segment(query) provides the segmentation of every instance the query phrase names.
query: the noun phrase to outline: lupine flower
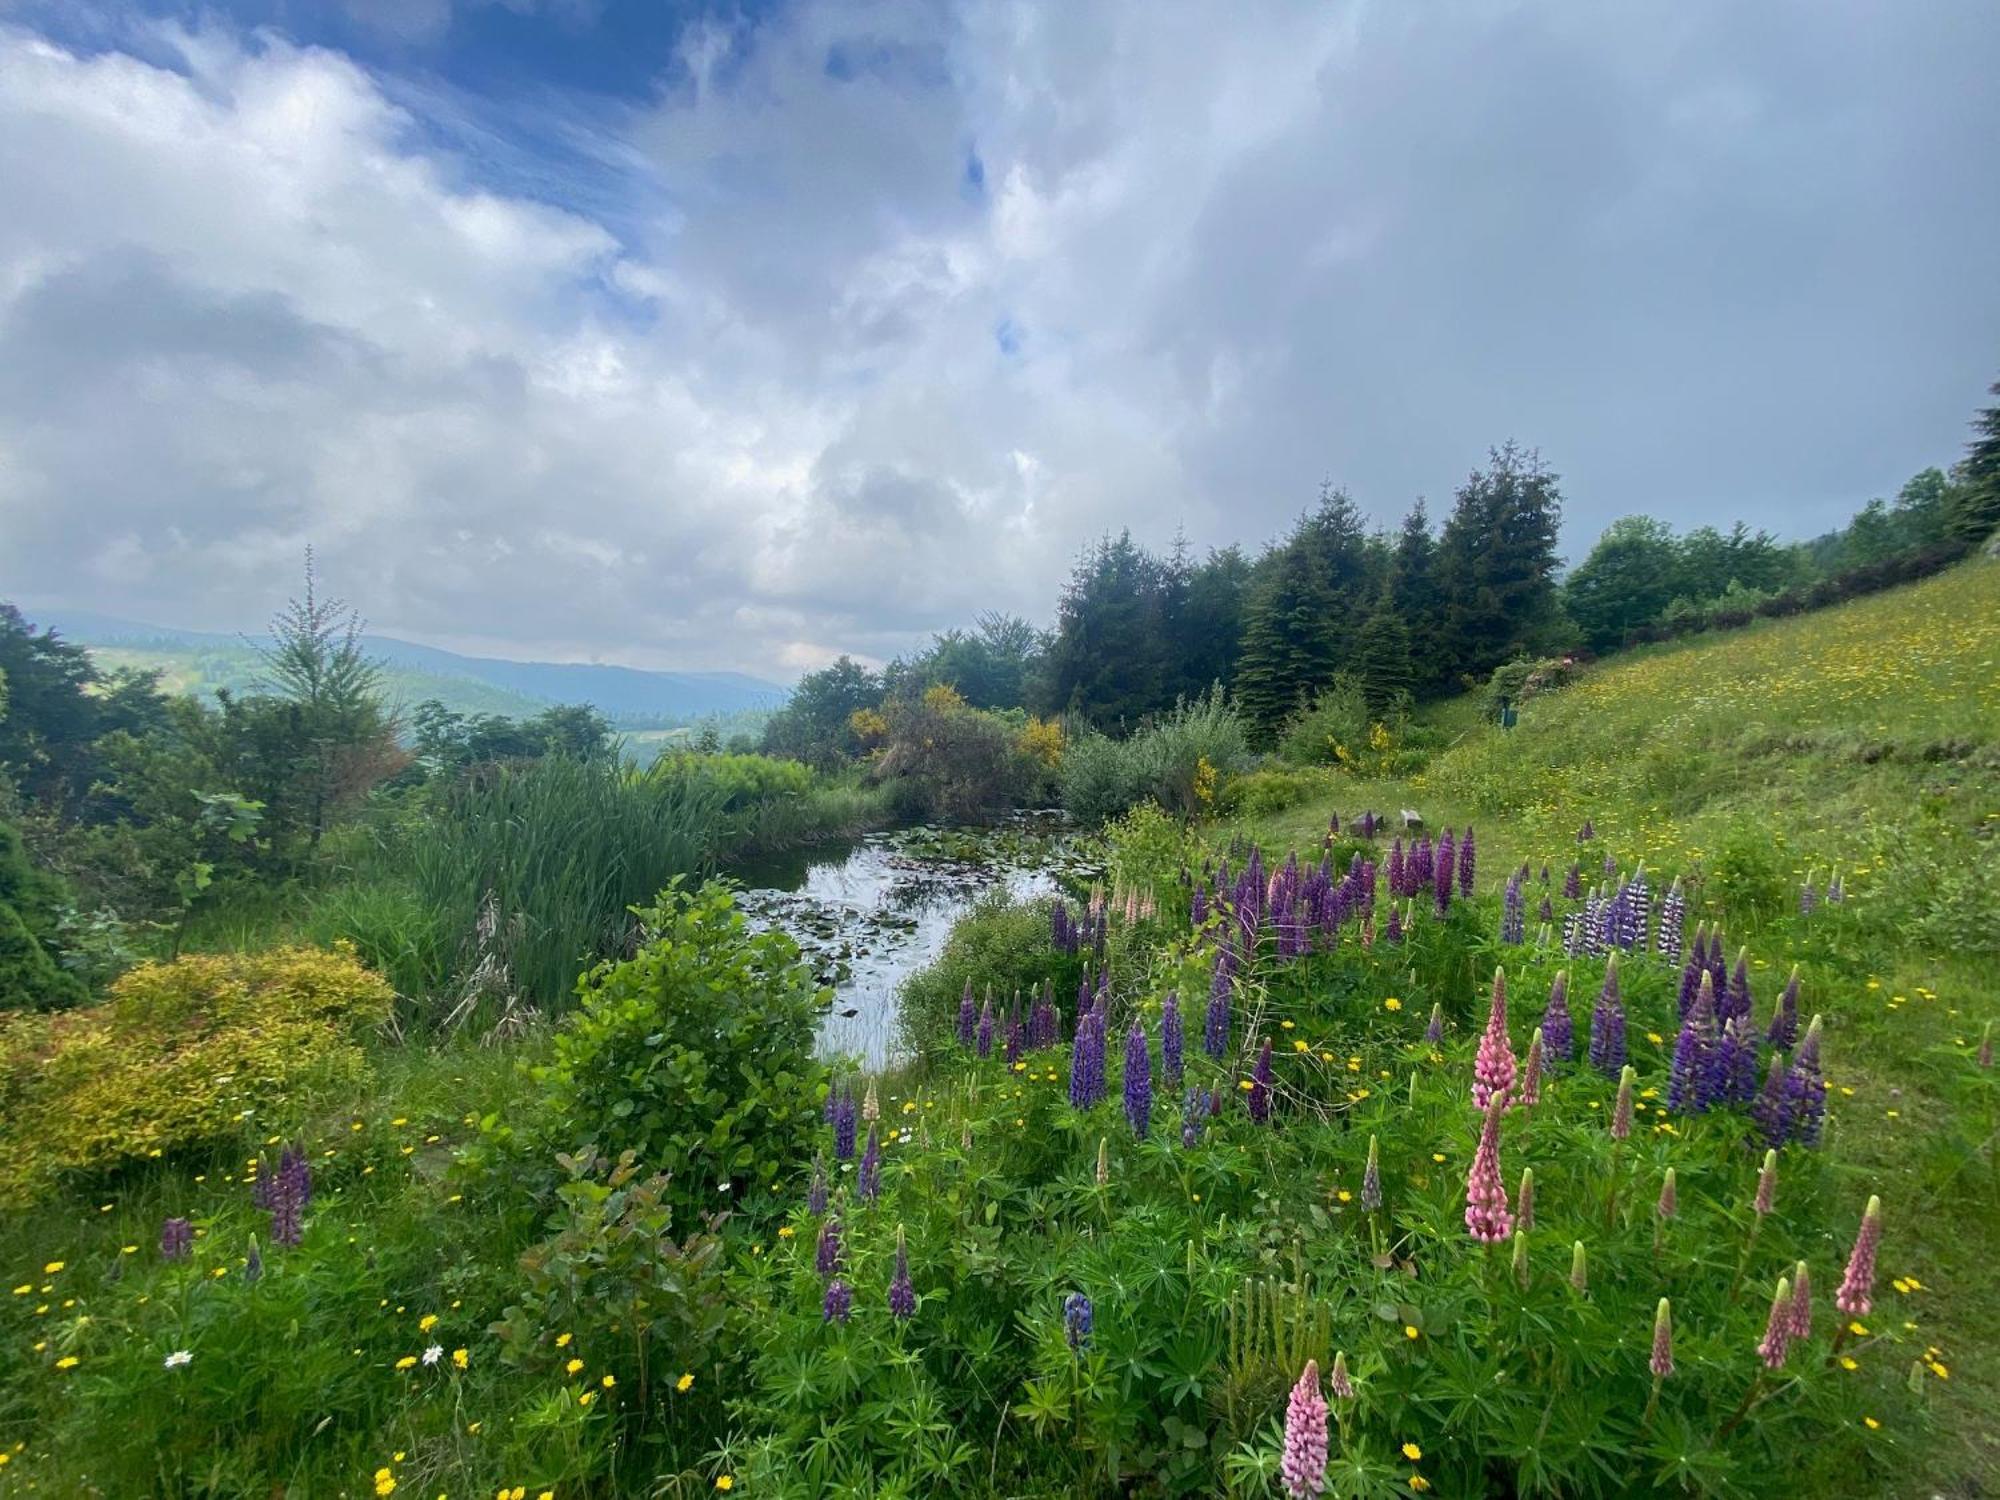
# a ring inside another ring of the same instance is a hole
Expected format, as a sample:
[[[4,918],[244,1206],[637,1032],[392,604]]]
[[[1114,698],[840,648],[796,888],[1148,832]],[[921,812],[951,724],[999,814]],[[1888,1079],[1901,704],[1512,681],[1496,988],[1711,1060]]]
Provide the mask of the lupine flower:
[[[1003,1057],[1010,1070],[1021,1059],[1025,1041],[1025,1033],[1020,1011],[1018,992],[1014,1001],[1013,1012],[1006,1029]]]
[[[1530,1272],[1526,1232],[1517,1227],[1512,1237],[1511,1270],[1519,1286],[1525,1290],[1529,1284]]]
[[[1675,1373],[1672,1345],[1672,1330],[1669,1298],[1661,1297],[1657,1304],[1649,1366],[1651,1372],[1656,1379],[1666,1379]]]
[[[841,1231],[837,1217],[829,1217],[823,1222],[817,1244],[815,1258],[816,1272],[824,1278],[834,1276],[840,1270],[842,1263]]]
[[[1459,896],[1469,899],[1473,893],[1475,878],[1475,863],[1476,859],[1473,829],[1469,825],[1459,846],[1457,869]]]
[[[1343,1351],[1337,1351],[1329,1380],[1329,1390],[1335,1398],[1343,1400],[1352,1400],[1355,1393]]]
[[[1667,1108],[1672,1113],[1697,1113],[1704,1107],[1701,1095],[1700,1081],[1704,1065],[1704,1042],[1694,1019],[1683,1020],[1674,1048],[1670,1069]]]
[[[1513,1224],[1499,1162],[1499,1148],[1501,1104],[1497,1102],[1488,1106],[1479,1142],[1468,1175],[1465,1221],[1471,1237],[1484,1243],[1499,1243],[1511,1236]]]
[[[280,1167],[270,1180],[265,1205],[271,1213],[271,1231],[273,1242],[286,1248],[295,1248],[302,1240],[302,1215],[311,1195],[311,1171],[304,1154],[288,1147],[282,1155]]]
[[[823,1298],[823,1322],[828,1323],[838,1322],[844,1324],[850,1319],[852,1307],[852,1289],[844,1279],[837,1277],[827,1283]]]
[[[1582,843],[1588,842],[1595,838],[1595,831],[1590,819],[1586,819],[1576,835],[1577,842]]]
[[[1588,1283],[1587,1254],[1583,1242],[1579,1240],[1573,1243],[1572,1261],[1569,1279],[1571,1285],[1579,1293],[1587,1293]]]
[[[1764,1085],[1751,1107],[1751,1116],[1767,1146],[1774,1148],[1784,1145],[1791,1131],[1792,1106],[1786,1066],[1783,1055],[1774,1051],[1770,1057]]]
[[[1591,1064],[1607,1076],[1614,1076],[1626,1063],[1626,1023],[1619,983],[1617,957],[1614,952],[1608,962],[1605,980],[1593,1012],[1589,1054]]]
[[[1360,1195],[1360,1200],[1363,1210],[1371,1213],[1380,1209],[1383,1201],[1380,1176],[1377,1139],[1371,1133]]]
[[[813,1174],[807,1200],[808,1212],[816,1217],[825,1214],[828,1202],[828,1186],[823,1153],[815,1152]]]
[[[1209,1091],[1198,1091],[1191,1088],[1187,1091],[1182,1130],[1182,1141],[1184,1148],[1191,1149],[1199,1142],[1204,1120],[1212,1109],[1213,1097]]]
[[[1434,915],[1440,919],[1447,918],[1450,909],[1452,885],[1448,868],[1437,879],[1434,886]]]
[[[1544,925],[1552,923],[1554,916],[1554,912],[1550,897],[1545,894],[1541,899],[1538,914],[1538,921]]]
[[[1821,1018],[1815,1014],[1793,1055],[1786,1083],[1786,1094],[1789,1129],[1801,1143],[1810,1146],[1818,1143],[1824,1118],[1826,1089],[1820,1059],[1822,1027]]]
[[[1567,1064],[1573,1059],[1573,1022],[1567,1003],[1567,970],[1560,970],[1555,977],[1540,1026],[1547,1055],[1552,1062]]]
[[[245,1281],[253,1284],[262,1278],[263,1270],[263,1260],[260,1247],[256,1238],[253,1234],[249,1240],[249,1246],[243,1273]]]
[[[1496,1101],[1504,1103],[1516,1080],[1517,1066],[1507,1032],[1504,970],[1496,968],[1492,983],[1488,1021],[1476,1054],[1472,1095],[1474,1106],[1483,1110]]]
[[[1149,1050],[1145,1032],[1136,1020],[1128,1033],[1124,1072],[1124,1098],[1126,1115],[1135,1135],[1143,1139],[1149,1134],[1152,1097]]]
[[[1678,1207],[1676,1169],[1670,1165],[1665,1171],[1659,1196],[1656,1205],[1656,1215],[1661,1220],[1670,1220],[1677,1216]]]
[[[1178,993],[1170,993],[1162,1005],[1161,1080],[1165,1087],[1172,1090],[1179,1090],[1183,1075],[1183,1028]]]
[[[1810,1341],[1812,1330],[1812,1298],[1807,1263],[1801,1260],[1796,1263],[1793,1284],[1793,1299],[1791,1311],[1791,1339],[1796,1342]]]
[[[1538,1026],[1531,1036],[1530,1044],[1522,1070],[1518,1103],[1523,1106],[1532,1106],[1540,1102],[1540,1091],[1544,1052],[1543,1032]]]
[[[1247,1094],[1247,1107],[1253,1121],[1259,1124],[1268,1123],[1271,1111],[1272,1061],[1272,1040],[1266,1037],[1252,1071],[1251,1086]]]
[[[879,1200],[881,1155],[879,1126],[871,1124],[865,1149],[859,1163],[857,1174],[857,1190],[861,1200],[872,1205]]]
[[[1748,1017],[1739,1015],[1730,1020],[1718,1050],[1716,1068],[1718,1097],[1736,1104],[1748,1104],[1757,1094],[1757,1062],[1758,1038]]]
[[[169,1217],[163,1222],[159,1242],[160,1253],[163,1258],[173,1260],[185,1258],[192,1252],[194,1236],[190,1220],[184,1217]]]
[[[1441,1003],[1435,1003],[1424,1035],[1426,1042],[1434,1045],[1441,1042],[1443,1034],[1443,1023]]]
[[[1204,1048],[1210,1057],[1219,1061],[1226,1057],[1229,1048],[1230,1018],[1231,963],[1227,948],[1217,954],[1204,1033]]]
[[[851,1089],[843,1087],[834,1106],[833,1119],[835,1154],[836,1160],[845,1161],[854,1159],[857,1129],[857,1112]]]
[[[1387,876],[1391,894],[1397,896],[1405,895],[1406,870],[1404,850],[1401,838],[1397,837],[1393,841],[1387,865]]]
[[[1725,1020],[1739,1016],[1748,1017],[1754,1012],[1748,974],[1747,948],[1739,948],[1734,967],[1728,982],[1727,992],[1718,1002],[1718,1014]]]
[[[983,1059],[991,1056],[994,1028],[994,1018],[991,997],[989,993],[981,1009],[976,1032],[976,1054]]]
[[[969,1049],[974,1045],[976,1021],[976,1006],[972,983],[968,978],[963,990],[959,1008],[957,1033],[960,1044]]]
[[[1580,869],[1577,863],[1573,862],[1566,876],[1562,891],[1564,899],[1575,900],[1582,896],[1582,887]]]
[[[897,1231],[895,1269],[888,1291],[888,1303],[892,1316],[899,1321],[904,1321],[913,1315],[916,1307],[916,1296],[910,1276],[904,1228],[899,1224]]]
[[[1866,1316],[1872,1309],[1872,1289],[1876,1272],[1876,1260],[1881,1234],[1881,1208],[1879,1196],[1870,1196],[1841,1284],[1836,1293],[1835,1302],[1840,1311],[1852,1317]]]
[[[1515,1219],[1517,1232],[1525,1233],[1533,1231],[1535,1218],[1535,1181],[1532,1166],[1523,1168],[1516,1196]]]
[[[1094,1178],[1096,1186],[1101,1189],[1108,1186],[1110,1175],[1108,1148],[1108,1137],[1101,1137],[1096,1159]]]
[[[1063,1304],[1063,1320],[1066,1339],[1073,1350],[1084,1348],[1090,1341],[1094,1325],[1094,1312],[1091,1300],[1079,1291],[1067,1295]]]
[[[1767,1149],[1759,1175],[1757,1186],[1753,1201],[1753,1210],[1760,1218],[1773,1212],[1777,1179],[1777,1153],[1775,1149]]]
[[[1610,1132],[1614,1139],[1623,1140],[1630,1136],[1633,1114],[1633,1090],[1636,1077],[1635,1070],[1627,1064],[1621,1071],[1619,1085],[1611,1117]]]
[[[1791,1338],[1792,1296],[1789,1280],[1781,1277],[1777,1284],[1763,1337],[1757,1346],[1757,1352],[1769,1369],[1776,1370],[1785,1363]]]
[[[1317,1361],[1309,1360],[1290,1394],[1284,1428],[1280,1475],[1286,1494],[1294,1500],[1307,1500],[1322,1493],[1328,1456],[1328,1408],[1321,1390]]]

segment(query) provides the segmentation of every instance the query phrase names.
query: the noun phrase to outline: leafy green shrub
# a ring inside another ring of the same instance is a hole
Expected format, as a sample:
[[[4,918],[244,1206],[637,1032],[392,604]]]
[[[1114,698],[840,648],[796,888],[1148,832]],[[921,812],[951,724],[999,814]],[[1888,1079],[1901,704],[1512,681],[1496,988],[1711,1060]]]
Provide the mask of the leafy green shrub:
[[[1496,714],[1503,699],[1517,706],[1537,696],[1567,687],[1582,669],[1571,657],[1533,659],[1523,658],[1503,664],[1492,673],[1483,690],[1488,714]]]
[[[1237,711],[1218,691],[1178,704],[1174,711],[1125,740],[1115,741],[1094,732],[1080,732],[1069,739],[1062,766],[1062,798],[1064,809],[1086,825],[1099,823],[1149,798],[1178,817],[1191,818],[1210,812],[1217,784],[1236,774],[1250,761],[1246,731]]]
[[[1044,768],[1022,744],[1019,729],[1002,716],[970,707],[951,687],[935,684],[914,701],[891,699],[885,707],[886,737],[869,770],[872,777],[888,786],[898,814],[909,820],[973,821],[1023,803],[1044,778]]]
[[[1085,959],[1056,950],[1051,939],[1051,899],[1015,901],[1005,891],[996,889],[983,896],[954,925],[944,949],[932,963],[908,976],[900,990],[900,1024],[906,1044],[918,1055],[928,1055],[945,1046],[953,1036],[963,990],[969,981],[982,1002],[990,985],[996,1007],[1011,1005],[1012,997],[1048,980],[1055,982],[1057,1003],[1067,1013],[1072,1010]]]
[[[1323,769],[1269,767],[1232,780],[1225,784],[1220,800],[1222,809],[1230,814],[1255,817],[1280,812],[1313,799],[1332,796],[1335,784],[1333,777]]]
[[[351,949],[284,948],[253,954],[199,955],[134,968],[115,983],[107,1004],[60,1015],[20,1017],[0,1027],[0,1202],[33,1199],[61,1177],[92,1173],[224,1139],[249,1112],[277,1123],[297,1114],[315,1089],[356,1084],[367,1070],[357,1037],[386,1017],[392,996],[388,984],[360,964]]]
[[[1343,674],[1316,696],[1312,703],[1287,722],[1279,739],[1278,752],[1282,759],[1296,765],[1331,765],[1357,752],[1366,742],[1372,721],[1364,688],[1358,679]]]
[[[735,1205],[792,1171],[809,1140],[825,1088],[826,1068],[813,1054],[821,997],[795,943],[778,932],[752,934],[727,885],[711,881],[690,892],[675,881],[638,917],[643,941],[630,959],[603,962],[578,981],[579,1009],[555,1034],[552,1062],[533,1071],[540,1088],[529,1132],[555,1148],[633,1154],[646,1168],[673,1174],[666,1201],[685,1212]]]
[[[30,868],[18,833],[11,825],[0,823],[0,1010],[55,1010],[83,1003],[89,997],[79,978],[59,966],[50,949],[59,930],[60,889],[57,883]]]

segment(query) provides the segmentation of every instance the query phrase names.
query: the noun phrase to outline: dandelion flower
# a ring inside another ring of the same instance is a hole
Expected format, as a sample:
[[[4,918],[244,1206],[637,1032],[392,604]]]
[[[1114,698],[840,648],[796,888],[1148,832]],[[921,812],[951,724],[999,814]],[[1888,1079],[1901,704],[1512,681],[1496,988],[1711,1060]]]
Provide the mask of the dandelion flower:
[[[584,1362],[579,1358],[572,1358],[565,1364],[565,1373],[573,1376],[581,1371],[584,1367]]]
[[[677,1392],[684,1394],[691,1390],[695,1382],[695,1378],[692,1373],[684,1373],[677,1379],[675,1388]]]
[[[1406,1459],[1414,1463],[1420,1461],[1423,1455],[1419,1445],[1414,1442],[1406,1442],[1401,1445],[1401,1452]]]

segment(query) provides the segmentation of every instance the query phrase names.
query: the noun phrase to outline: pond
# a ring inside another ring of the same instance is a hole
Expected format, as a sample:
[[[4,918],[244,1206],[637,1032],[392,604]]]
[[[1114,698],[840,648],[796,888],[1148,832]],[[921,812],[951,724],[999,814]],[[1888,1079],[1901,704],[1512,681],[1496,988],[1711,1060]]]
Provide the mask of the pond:
[[[1081,863],[1067,822],[1059,814],[1024,813],[987,827],[911,827],[871,835],[854,843],[816,846],[744,864],[730,873],[745,886],[739,901],[754,927],[788,932],[834,997],[819,1034],[822,1054],[858,1056],[869,1070],[879,1069],[899,1060],[898,993],[903,980],[941,953],[954,923],[979,897],[1001,887],[1017,899],[1054,894],[1062,877],[1088,880],[1093,873]]]

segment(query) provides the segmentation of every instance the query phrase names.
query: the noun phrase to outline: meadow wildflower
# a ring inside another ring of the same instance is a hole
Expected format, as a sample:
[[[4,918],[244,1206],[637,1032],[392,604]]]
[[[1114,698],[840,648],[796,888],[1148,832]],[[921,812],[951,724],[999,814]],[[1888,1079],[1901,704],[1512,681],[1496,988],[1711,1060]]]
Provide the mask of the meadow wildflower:
[[[904,1227],[899,1224],[896,1235],[896,1253],[894,1271],[888,1290],[888,1304],[893,1317],[900,1321],[907,1320],[916,1310],[916,1296],[910,1274]]]
[[[1649,1365],[1650,1371],[1656,1379],[1664,1379],[1673,1375],[1675,1370],[1673,1355],[1671,1313],[1669,1298],[1661,1297],[1657,1303]]]
[[[1135,1135],[1144,1140],[1149,1134],[1152,1105],[1152,1091],[1149,1050],[1146,1035],[1140,1024],[1135,1020],[1128,1034],[1125,1057],[1124,1082],[1124,1102],[1127,1119]]]
[[[1872,1290],[1876,1274],[1876,1263],[1882,1228],[1880,1196],[1871,1196],[1866,1207],[1835,1302],[1840,1311],[1852,1317],[1864,1316],[1872,1311]]]
[[[1063,1306],[1063,1321],[1066,1340],[1073,1350],[1082,1348],[1089,1343],[1094,1327],[1094,1311],[1091,1299],[1079,1292],[1073,1292],[1066,1297]]]
[[[1285,1419],[1280,1474],[1286,1493],[1295,1500],[1318,1496],[1323,1488],[1328,1455],[1328,1408],[1321,1390],[1317,1361],[1308,1360],[1290,1395]]]
[[[1500,1121],[1502,1105],[1496,1102],[1488,1106],[1478,1146],[1469,1169],[1465,1218],[1468,1231],[1474,1239],[1490,1244],[1506,1240],[1512,1234],[1513,1224],[1499,1162]]]

